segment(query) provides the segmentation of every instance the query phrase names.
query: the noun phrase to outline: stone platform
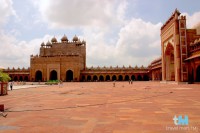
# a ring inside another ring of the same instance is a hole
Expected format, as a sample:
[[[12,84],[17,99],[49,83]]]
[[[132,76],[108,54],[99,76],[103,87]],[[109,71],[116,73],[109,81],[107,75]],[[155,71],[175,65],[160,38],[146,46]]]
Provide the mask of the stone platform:
[[[129,84],[128,82],[116,82],[113,88],[113,82],[84,82],[64,83],[63,86],[56,85],[48,86],[38,86],[33,88],[13,90],[8,92],[8,95],[0,97],[0,104],[4,104],[6,113],[8,114],[6,118],[0,116],[0,133],[28,132],[33,133],[37,132],[44,133],[48,132],[49,133],[54,132],[59,133],[135,133],[158,133],[181,132],[200,132],[200,84],[162,84],[158,82],[152,82],[133,82],[133,84]],[[189,124],[176,126],[174,123],[173,118],[175,116],[183,115],[181,116],[188,115],[189,120]]]

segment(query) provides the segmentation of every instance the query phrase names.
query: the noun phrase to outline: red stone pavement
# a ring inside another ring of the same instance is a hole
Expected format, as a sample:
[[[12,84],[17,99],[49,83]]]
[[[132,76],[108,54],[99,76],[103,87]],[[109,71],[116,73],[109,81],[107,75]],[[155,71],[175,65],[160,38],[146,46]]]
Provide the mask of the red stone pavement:
[[[135,133],[153,133],[186,132],[200,132],[200,84],[183,84],[179,85],[175,84],[167,84],[156,82],[149,82],[133,82],[133,84],[129,84],[128,82],[115,82],[116,86],[113,88],[113,82],[75,82],[65,83],[61,88],[57,85],[42,87],[30,88],[8,91],[9,95],[0,97],[0,104],[4,104],[5,108],[5,112],[9,115],[5,118],[0,115],[0,133],[4,132],[7,133],[21,133],[25,132],[36,133],[60,133]],[[189,120],[189,124],[177,126],[174,124],[173,117],[181,115],[188,115]]]

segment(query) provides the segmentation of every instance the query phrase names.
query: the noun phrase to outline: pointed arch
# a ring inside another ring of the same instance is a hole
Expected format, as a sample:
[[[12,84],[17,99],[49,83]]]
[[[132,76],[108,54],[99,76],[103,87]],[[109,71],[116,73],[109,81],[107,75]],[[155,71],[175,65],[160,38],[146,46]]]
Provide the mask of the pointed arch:
[[[39,69],[38,71],[36,71],[35,77],[35,81],[42,81],[42,73]]]
[[[50,80],[57,80],[58,79],[57,76],[57,71],[56,70],[52,70],[50,73]]]
[[[73,81],[73,71],[72,70],[68,70],[67,72],[66,70],[66,81]]]

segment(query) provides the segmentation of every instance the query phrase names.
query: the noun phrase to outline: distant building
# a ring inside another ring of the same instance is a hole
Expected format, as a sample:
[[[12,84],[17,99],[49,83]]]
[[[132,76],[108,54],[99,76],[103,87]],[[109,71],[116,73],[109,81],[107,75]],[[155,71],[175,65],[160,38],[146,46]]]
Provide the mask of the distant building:
[[[33,81],[44,81],[53,80],[74,81],[80,81],[81,70],[84,70],[86,67],[86,42],[84,41],[80,41],[77,36],[74,36],[73,40],[69,41],[67,37],[65,35],[61,38],[61,42],[58,42],[56,38],[54,36],[51,41],[50,43],[49,40],[46,44],[42,43],[40,49],[40,54],[35,56],[31,55],[30,64],[31,64],[30,69],[30,80]]]
[[[197,35],[196,29],[187,29],[186,24],[186,17],[180,15],[181,13],[176,9],[171,16],[161,28],[161,57],[155,60],[147,67],[130,67],[132,66],[126,67],[112,67],[114,66],[106,67],[92,67],[90,68],[86,67],[86,41],[80,41],[76,35],[70,42],[65,34],[61,39],[59,43],[55,37],[52,38],[51,42],[43,43],[41,44],[40,51],[39,55],[31,55],[30,60],[30,68],[26,69],[14,69],[16,68],[10,69],[10,68],[3,70],[11,76],[12,80],[19,81],[46,81],[51,80],[74,81],[115,81],[113,80],[122,81],[135,80],[139,81],[144,80],[148,80],[186,82],[200,82],[200,35]]]

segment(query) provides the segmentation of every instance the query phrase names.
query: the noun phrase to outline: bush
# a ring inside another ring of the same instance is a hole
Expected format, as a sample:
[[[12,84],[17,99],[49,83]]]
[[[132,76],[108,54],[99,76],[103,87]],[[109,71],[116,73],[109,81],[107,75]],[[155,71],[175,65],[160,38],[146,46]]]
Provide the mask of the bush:
[[[5,82],[7,82],[11,80],[11,79],[7,73],[3,73],[0,69],[0,81]]]
[[[57,85],[59,82],[59,80],[50,80],[48,81],[44,84],[51,85]]]

